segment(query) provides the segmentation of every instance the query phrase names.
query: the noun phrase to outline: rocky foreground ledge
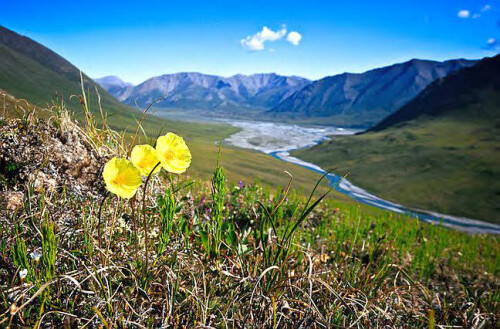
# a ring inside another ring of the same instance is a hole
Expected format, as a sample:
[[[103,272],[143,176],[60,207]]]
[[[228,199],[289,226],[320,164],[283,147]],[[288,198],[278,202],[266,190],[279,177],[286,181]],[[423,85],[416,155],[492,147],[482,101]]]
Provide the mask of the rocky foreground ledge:
[[[96,198],[105,191],[100,175],[104,160],[89,143],[78,126],[69,120],[58,125],[51,120],[35,120],[30,122],[24,120],[3,118],[0,122],[0,179],[3,187],[0,191],[0,198],[6,208],[13,210],[18,206],[23,194],[29,189],[39,192],[51,193],[56,192],[60,193],[64,190],[78,196],[92,197]]]

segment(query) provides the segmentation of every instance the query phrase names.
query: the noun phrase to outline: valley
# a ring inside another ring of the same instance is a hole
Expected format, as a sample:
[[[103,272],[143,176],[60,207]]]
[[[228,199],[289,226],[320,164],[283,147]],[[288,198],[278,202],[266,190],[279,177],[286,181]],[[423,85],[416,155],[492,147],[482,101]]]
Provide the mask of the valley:
[[[330,149],[325,150],[323,144],[332,144],[337,145],[343,141],[356,140],[354,134],[360,131],[326,126],[305,127],[296,125],[278,124],[267,122],[225,120],[225,122],[241,130],[224,139],[224,144],[246,149],[253,149],[288,163],[296,164],[313,172],[321,174],[327,174],[325,170],[316,164],[302,160],[311,154],[318,155],[318,151],[310,151],[318,148],[328,156],[334,151]],[[470,218],[465,218],[463,208],[453,204],[454,209],[460,209],[453,217],[450,212],[445,211],[438,213],[435,194],[442,191],[421,193],[413,182],[400,179],[396,181],[406,183],[405,189],[411,190],[420,195],[420,202],[411,204],[414,208],[410,207],[402,201],[406,195],[411,196],[410,192],[401,193],[389,201],[369,192],[362,187],[378,183],[377,190],[384,195],[389,182],[376,178],[360,180],[356,172],[343,178],[348,172],[343,168],[343,158],[337,154],[340,166],[336,168],[331,168],[326,177],[329,181],[330,186],[334,187],[336,191],[357,202],[399,214],[405,214],[423,221],[471,233],[489,233],[500,234],[500,226],[472,219],[479,214],[486,214],[490,206],[486,203],[478,205],[484,208],[483,212],[479,211],[479,207],[472,208],[470,212]],[[487,189],[478,192],[482,187],[474,185],[469,187],[487,200],[493,191]],[[371,148],[378,152],[378,145],[364,141],[365,147],[355,146],[362,153]],[[446,172],[441,172],[441,178],[437,178],[438,184],[442,184],[448,188],[459,188],[448,182],[442,183],[438,179],[447,179]],[[314,159],[329,169],[327,160],[322,160]],[[384,175],[382,169],[370,163],[380,175]],[[394,170],[388,163],[383,163],[387,172]],[[436,187],[434,185],[423,183],[429,190]],[[484,182],[484,177],[477,177],[477,184]],[[429,123],[431,130],[441,128]],[[357,182],[355,186],[351,181],[351,177]],[[466,129],[463,134],[472,133]],[[446,154],[442,157],[451,157],[451,154]],[[489,214],[494,214],[496,210],[494,209]],[[495,220],[486,220],[492,222],[499,222]],[[291,155],[301,156],[301,159]],[[390,153],[388,161],[392,160]],[[444,210],[451,210],[451,207]]]
[[[193,72],[163,75],[149,79],[136,86],[113,76],[92,80],[83,74],[84,87],[88,92],[89,110],[98,113],[103,107],[110,126],[129,135],[134,131],[141,110],[155,100],[161,99],[144,118],[142,140],[151,140],[163,131],[172,131],[183,135],[193,146],[193,155],[200,160],[192,166],[193,176],[209,177],[214,163],[218,140],[225,140],[224,161],[231,179],[250,182],[259,179],[265,184],[283,185],[286,178],[285,169],[295,176],[294,186],[308,193],[319,177],[318,170],[311,171],[295,164],[278,161],[277,151],[290,152],[315,168],[328,169],[339,175],[349,174],[350,181],[385,199],[411,207],[447,214],[496,222],[498,188],[494,183],[482,188],[488,179],[495,175],[496,157],[477,157],[478,152],[494,152],[496,140],[484,144],[486,149],[476,147],[475,140],[490,141],[493,131],[482,129],[483,124],[473,125],[454,119],[411,124],[406,129],[352,136],[338,136],[367,129],[377,130],[388,120],[399,115],[398,109],[425,92],[428,87],[477,62],[470,60],[452,60],[443,62],[413,60],[357,74],[342,74],[313,81],[299,77],[274,74],[237,75],[224,77]],[[0,55],[2,59],[0,86],[17,99],[26,98],[35,105],[44,106],[56,100],[54,90],[80,121],[85,118],[78,100],[69,96],[81,93],[79,70],[69,62],[38,43],[2,28],[0,35]],[[462,145],[455,145],[447,136],[456,136]],[[352,202],[347,196],[337,193],[336,197],[346,202]],[[40,81],[52,81],[49,86]],[[328,135],[336,135],[330,140],[326,140]],[[498,105],[490,102],[491,109]],[[458,160],[464,165],[455,166]]]
[[[478,65],[461,71],[431,85],[412,102],[365,133],[353,136],[337,137],[314,147],[295,151],[293,155],[342,175],[348,173],[351,181],[384,198],[410,206],[499,223],[500,185],[500,158],[498,154],[499,137],[500,83],[500,56],[482,60]]]

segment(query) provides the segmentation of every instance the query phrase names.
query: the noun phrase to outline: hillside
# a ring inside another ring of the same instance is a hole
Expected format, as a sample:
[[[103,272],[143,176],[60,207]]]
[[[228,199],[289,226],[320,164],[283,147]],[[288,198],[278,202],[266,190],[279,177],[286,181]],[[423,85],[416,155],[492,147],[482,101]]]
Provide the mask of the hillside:
[[[476,105],[477,113],[467,113],[471,119],[478,119],[493,120],[493,124],[500,120],[500,103],[491,103],[491,107],[485,105],[491,102],[489,93],[496,94],[500,93],[500,54],[495,57],[486,58],[472,67],[466,68],[451,74],[446,78],[435,81],[412,101],[374,126],[370,131],[378,131],[410,121],[424,117],[428,117],[443,118],[447,116],[459,115],[463,115],[463,109],[471,105]]]
[[[80,75],[80,70],[56,53],[35,41],[20,35],[0,25],[0,88],[19,99],[26,99],[35,104],[44,106],[54,100],[56,94],[64,97],[74,110],[80,110],[79,101],[69,102],[69,96],[81,94]],[[101,104],[109,114],[116,113],[125,116],[132,116],[134,111],[125,107],[83,73],[86,90],[92,91],[94,96],[89,101],[91,108],[97,110],[97,98],[94,91],[98,90],[101,97]]]
[[[246,114],[245,110],[260,112],[273,107],[292,93],[309,83],[307,79],[291,76],[291,77],[274,74],[235,75],[230,77],[224,77],[193,72],[185,73],[168,74],[151,78],[134,87],[124,85],[122,81],[114,79],[116,83],[110,83],[113,79],[108,77],[108,80],[95,79],[105,88],[118,99],[126,104],[144,106],[156,99],[165,96],[165,98],[155,106],[162,108],[171,108],[193,110],[207,110],[214,113]]]
[[[350,172],[350,181],[384,198],[410,206],[494,222],[500,222],[500,159],[497,155],[500,131],[500,56],[483,60],[476,65],[459,71],[432,84],[415,99],[393,115],[389,117],[370,131],[360,135],[339,137],[309,149],[296,151],[295,155],[326,168],[333,168],[336,173]]]
[[[360,74],[346,73],[325,78],[315,81],[289,96],[265,114],[278,119],[308,123],[316,123],[364,127],[372,126],[398,109],[417,95],[432,82],[462,68],[473,65],[476,61],[462,60],[453,60],[442,62],[415,59],[407,62],[371,70]]]

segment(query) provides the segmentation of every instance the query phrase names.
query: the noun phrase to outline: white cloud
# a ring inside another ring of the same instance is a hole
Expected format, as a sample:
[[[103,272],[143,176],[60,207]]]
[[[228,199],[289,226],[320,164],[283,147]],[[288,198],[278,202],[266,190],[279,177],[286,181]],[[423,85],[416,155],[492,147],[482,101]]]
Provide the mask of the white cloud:
[[[262,39],[266,41],[273,41],[277,40],[281,38],[285,35],[287,31],[285,26],[283,26],[280,30],[275,32],[265,26],[264,26],[261,32],[260,33]]]
[[[481,15],[477,13],[476,13],[472,15],[472,18],[475,19],[479,18]]]
[[[470,11],[468,10],[460,10],[459,12],[458,10],[457,16],[460,18],[469,18],[470,14]]]
[[[490,46],[495,44],[496,43],[496,39],[494,38],[490,38],[487,40],[487,44],[490,45]]]
[[[481,10],[481,12],[485,12],[490,10],[491,8],[491,6],[487,4],[486,6],[485,4]]]
[[[265,26],[264,26],[261,31],[251,36],[248,36],[244,39],[240,40],[242,47],[250,51],[259,51],[264,50],[265,46],[265,42],[270,41],[275,41],[280,39],[285,36],[287,31],[284,25],[279,31],[274,31]]]
[[[302,35],[299,33],[295,31],[291,31],[287,36],[286,40],[292,44],[296,46],[298,46],[302,38]]]

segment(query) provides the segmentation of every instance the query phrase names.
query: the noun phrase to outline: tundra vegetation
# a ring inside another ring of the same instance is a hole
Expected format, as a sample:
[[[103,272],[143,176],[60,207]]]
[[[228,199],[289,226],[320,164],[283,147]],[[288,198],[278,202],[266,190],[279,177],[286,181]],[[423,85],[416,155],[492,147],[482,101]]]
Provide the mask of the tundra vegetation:
[[[293,177],[283,173],[284,186],[271,186],[256,182],[230,180],[224,166],[226,157],[218,155],[211,179],[190,176],[189,172],[177,174],[162,164],[160,172],[148,164],[142,165],[142,181],[133,181],[134,194],[115,189],[109,195],[102,175],[105,164],[113,158],[130,159],[133,147],[139,139],[111,129],[105,115],[97,119],[82,101],[84,120],[77,126],[62,103],[53,103],[44,118],[37,118],[32,111],[26,111],[17,118],[2,117],[0,121],[0,188],[2,203],[0,210],[0,326],[5,327],[27,326],[36,328],[50,326],[80,327],[279,328],[398,327],[498,327],[500,313],[499,238],[491,235],[471,235],[339,200],[318,184],[308,195],[290,187]],[[132,156],[132,164],[158,146],[153,138],[142,138],[142,146],[147,140],[152,145]],[[125,180],[118,179],[112,184],[121,184]]]

